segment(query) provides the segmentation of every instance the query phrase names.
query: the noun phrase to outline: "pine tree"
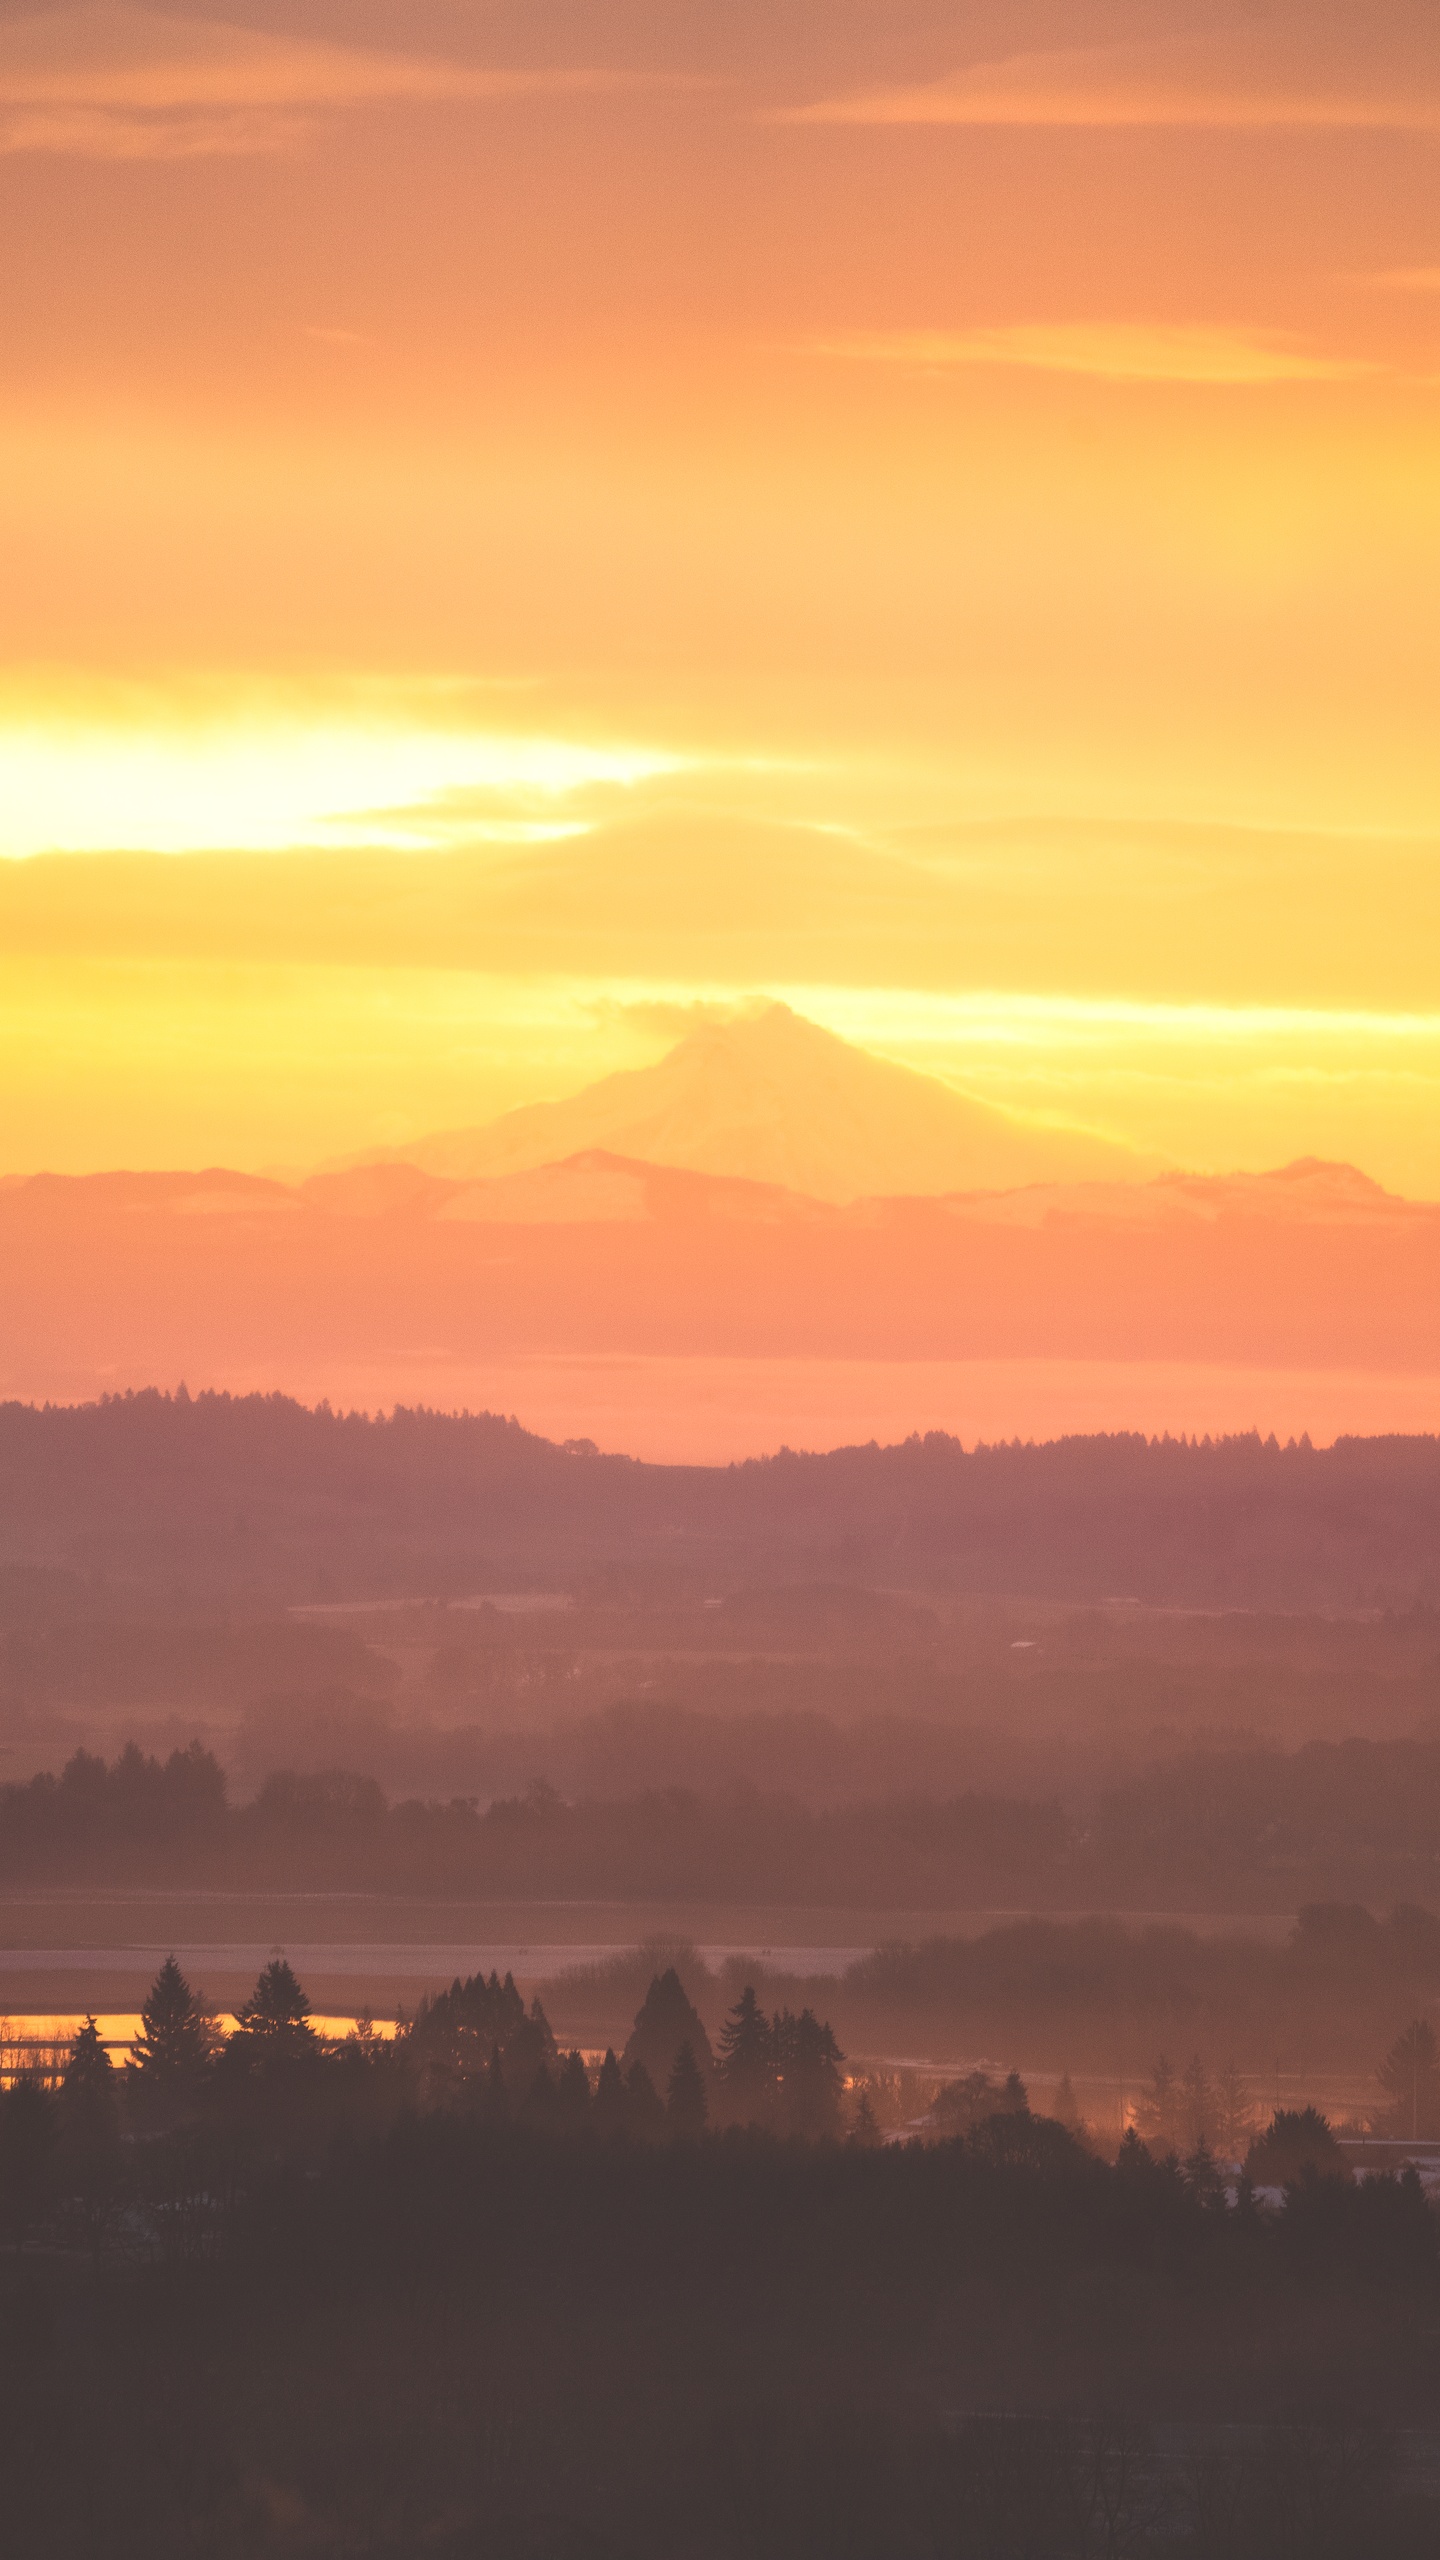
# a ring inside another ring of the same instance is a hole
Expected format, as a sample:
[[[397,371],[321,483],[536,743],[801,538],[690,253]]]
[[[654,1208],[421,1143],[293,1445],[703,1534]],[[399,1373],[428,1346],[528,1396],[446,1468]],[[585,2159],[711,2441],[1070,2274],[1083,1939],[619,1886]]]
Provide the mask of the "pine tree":
[[[63,2180],[79,2207],[92,2246],[98,2248],[120,2182],[121,2146],[115,2071],[92,2014],[75,2036],[59,2093],[60,2165]]]
[[[1066,2069],[1057,2085],[1051,2102],[1050,2115],[1070,2132],[1083,2139],[1087,2131],[1085,2121],[1081,2113],[1069,2072]]]
[[[306,2057],[318,2051],[318,2040],[309,2022],[310,2003],[290,1965],[283,1957],[276,1957],[262,1970],[253,1993],[239,2012],[233,2045],[243,2042],[275,2056]]]
[[[597,2079],[592,2106],[592,2121],[598,2133],[609,2138],[626,2131],[628,2117],[625,2088],[617,2058],[612,2048],[607,2048]]]
[[[560,2071],[558,2090],[560,2120],[568,2131],[576,2131],[586,2123],[591,2111],[591,2094],[583,2057],[579,2050],[572,2050],[565,2058]]]
[[[1268,2128],[1252,2140],[1244,2164],[1244,2173],[1254,2186],[1282,2187],[1300,2181],[1311,2170],[1321,2177],[1349,2178],[1348,2164],[1328,2121],[1312,2104],[1300,2111],[1277,2109]]]
[[[548,2022],[537,1997],[528,2010],[510,1973],[502,1981],[493,1969],[488,1979],[479,1973],[422,2002],[405,2039],[405,2062],[422,2105],[489,2105],[485,2092],[497,2051],[511,2098],[522,2101],[541,2066],[554,2072],[560,2060]]]
[[[665,2129],[665,2107],[644,2064],[636,2061],[624,2077],[624,2090],[627,2131],[637,2139],[653,2140]]]
[[[1151,2151],[1168,2151],[1174,2147],[1176,2136],[1176,2121],[1179,2101],[1176,2074],[1167,2057],[1162,2053],[1155,2064],[1150,2086],[1138,2103],[1136,2110],[1136,2129]]]
[[[669,2077],[666,2100],[666,2119],[669,2132],[676,2139],[696,2139],[705,2129],[708,2111],[704,2079],[690,2044],[686,2040],[678,2049]]]
[[[1253,2130],[1254,2111],[1238,2068],[1232,2060],[1218,2074],[1215,2089],[1215,2137],[1221,2157],[1232,2162],[1243,2159]]]
[[[721,2029],[717,2074],[723,2090],[726,2115],[738,2122],[766,2122],[772,2112],[776,2074],[774,2030],[761,2009],[753,1986],[747,1986]]]
[[[1424,2018],[1414,2021],[1394,2042],[1377,2074],[1386,2102],[1382,2121],[1385,2132],[1402,2139],[1433,2138],[1440,2124],[1440,2052],[1432,2026]]]
[[[850,2142],[858,2149],[874,2149],[881,2146],[882,2136],[868,2094],[862,2089],[856,2102],[849,2137]]]
[[[196,2104],[217,2045],[216,2030],[172,1954],[162,1964],[141,2013],[142,2033],[136,2040],[124,2074],[127,2094],[152,2121],[172,2120]]]
[[[1179,2131],[1191,2154],[1208,2153],[1215,2128],[1215,2105],[1210,2079],[1202,2058],[1194,2056],[1181,2079],[1179,2094]]]
[[[1224,2179],[1207,2143],[1200,2141],[1182,2165],[1186,2185],[1193,2197],[1208,2211],[1221,2211],[1227,2202]]]
[[[680,2046],[687,2043],[697,2067],[707,2078],[714,2066],[707,2031],[673,1966],[652,1980],[621,2058],[623,2070],[641,2060],[657,2086],[665,2086]]]
[[[772,2040],[781,2123],[787,2132],[808,2140],[831,2138],[839,2132],[844,2085],[843,2059],[831,2029],[807,2007],[797,2018],[784,2010],[774,2021]]]
[[[1028,2091],[1018,2071],[1013,2068],[1007,2075],[1000,2097],[998,2112],[1015,2115],[1029,2113]]]

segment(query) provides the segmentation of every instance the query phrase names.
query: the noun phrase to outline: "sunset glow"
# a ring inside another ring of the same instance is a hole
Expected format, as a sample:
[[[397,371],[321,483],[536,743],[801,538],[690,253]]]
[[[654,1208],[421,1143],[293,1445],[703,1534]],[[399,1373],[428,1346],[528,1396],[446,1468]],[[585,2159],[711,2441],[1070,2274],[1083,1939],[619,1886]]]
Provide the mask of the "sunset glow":
[[[1196,12],[1164,36],[1123,0],[1056,13],[817,13],[800,43],[752,20],[681,30],[637,1],[610,15],[371,9],[361,32],[309,0],[297,15],[84,8],[11,19],[0,33],[0,220],[11,249],[0,376],[0,1054],[6,1175],[213,1163],[291,1173],[559,1096],[660,1058],[690,1020],[778,997],[808,1019],[995,1107],[1203,1171],[1337,1158],[1414,1197],[1440,1198],[1440,773],[1434,751],[1440,527],[1440,237],[1434,217],[1440,59],[1423,12]]]

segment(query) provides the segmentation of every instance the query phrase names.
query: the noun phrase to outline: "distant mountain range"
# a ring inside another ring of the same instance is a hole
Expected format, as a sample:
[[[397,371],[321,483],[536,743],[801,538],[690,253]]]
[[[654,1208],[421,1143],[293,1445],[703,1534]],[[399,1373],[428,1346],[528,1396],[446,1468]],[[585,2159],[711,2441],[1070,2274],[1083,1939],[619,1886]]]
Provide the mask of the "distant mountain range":
[[[937,1079],[873,1056],[776,1003],[732,1021],[698,1023],[657,1066],[611,1075],[569,1099],[522,1107],[483,1127],[440,1133],[356,1162],[403,1161],[446,1179],[465,1181],[530,1171],[598,1149],[623,1158],[776,1185],[819,1201],[1003,1189],[1036,1182],[1140,1178],[1159,1161],[1079,1129],[1040,1125],[958,1093]]]
[[[747,1022],[691,1032],[661,1065],[460,1135],[288,1183],[228,1171],[119,1173],[0,1182],[0,1397],[73,1399],[149,1382],[277,1388],[369,1406],[396,1402],[512,1408],[553,1431],[635,1447],[639,1394],[653,1422],[638,1444],[680,1453],[773,1447],[814,1408],[803,1379],[866,1370],[855,1402],[840,1377],[838,1438],[904,1406],[904,1429],[960,1419],[979,1367],[1007,1373],[992,1407],[1055,1431],[1057,1394],[1095,1422],[1134,1411],[1134,1380],[1155,1373],[1146,1412],[1181,1429],[1197,1410],[1229,1430],[1265,1416],[1259,1372],[1309,1377],[1293,1429],[1316,1419],[1315,1377],[1349,1381],[1324,1400],[1334,1429],[1427,1426],[1440,1414],[1440,1206],[1400,1200],[1351,1167],[1306,1161],[1268,1174],[1137,1176],[1138,1160],[1083,1137],[1025,1129],[774,1009]],[[1220,1407],[1193,1372],[1229,1378]],[[596,1131],[628,1132],[629,1150],[597,1142]],[[789,1182],[743,1168],[793,1167]],[[659,1161],[683,1149],[709,1163]]]
[[[1440,1206],[1403,1202],[1348,1167],[1303,1163],[1272,1174],[1039,1185],[1006,1192],[829,1203],[775,1186],[648,1164],[592,1149],[550,1166],[464,1181],[395,1163],[315,1176],[297,1187],[222,1170],[38,1178],[0,1186],[0,1395],[66,1395],[148,1380],[305,1385],[346,1396],[363,1375],[373,1397],[455,1401],[451,1374],[466,1373],[465,1398],[485,1397],[485,1364],[536,1358],[893,1361],[1199,1362],[1440,1377]]]

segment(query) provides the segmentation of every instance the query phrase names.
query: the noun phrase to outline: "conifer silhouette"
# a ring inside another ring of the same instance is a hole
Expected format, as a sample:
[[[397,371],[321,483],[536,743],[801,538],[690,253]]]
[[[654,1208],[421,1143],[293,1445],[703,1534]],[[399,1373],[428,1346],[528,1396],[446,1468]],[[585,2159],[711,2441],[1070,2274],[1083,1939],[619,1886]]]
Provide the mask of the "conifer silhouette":
[[[121,2146],[115,2071],[93,2015],[86,2018],[73,2042],[59,2093],[60,2164],[63,2179],[79,2209],[92,2246],[98,2248],[120,2182]]]
[[[583,2057],[578,2050],[572,2050],[566,2056],[560,2070],[558,2085],[558,2112],[560,2121],[568,2131],[577,2130],[588,2121],[591,2111],[591,2094]]]
[[[708,2112],[705,2082],[690,2044],[686,2040],[678,2049],[669,2077],[666,2099],[666,2123],[671,2136],[680,2139],[696,2139],[705,2129]]]
[[[753,1986],[746,1986],[721,2029],[717,2074],[723,2087],[726,2115],[738,2122],[766,2122],[773,2111],[776,2069],[774,2031],[761,2009]]]
[[[174,2120],[196,2103],[218,2042],[215,2028],[172,1954],[161,1965],[141,2013],[142,2029],[124,2069],[127,2096],[152,2121]]]
[[[674,1966],[653,1978],[634,2023],[633,2030],[620,2058],[624,2071],[637,2061],[642,2062],[657,2088],[666,2087],[680,2045],[688,2044],[697,2067],[706,2078],[713,2069],[713,2057],[704,2024],[688,1996]]]
[[[598,2133],[611,2138],[627,2130],[628,2116],[625,2086],[614,2049],[607,2048],[597,2079],[592,2108],[592,2120]]]
[[[665,2127],[665,2107],[644,2064],[636,2060],[624,2076],[624,2092],[626,2108],[626,2128],[636,2139],[651,2140],[658,2136]]]
[[[310,2002],[286,1958],[276,1957],[262,1969],[254,1990],[238,2014],[236,2031],[230,2046],[247,2045],[274,2056],[303,2057],[318,2051],[318,2040],[309,2022]]]

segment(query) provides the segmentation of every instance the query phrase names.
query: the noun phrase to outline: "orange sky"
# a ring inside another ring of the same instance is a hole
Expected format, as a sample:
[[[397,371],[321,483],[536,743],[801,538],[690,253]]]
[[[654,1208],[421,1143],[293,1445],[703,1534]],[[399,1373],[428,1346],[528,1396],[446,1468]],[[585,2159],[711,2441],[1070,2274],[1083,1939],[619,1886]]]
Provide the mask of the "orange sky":
[[[198,1162],[293,1166],[490,1113],[660,1054],[690,1003],[772,991],[846,1034],[1013,1106],[1070,1117],[1197,1166],[1344,1154],[1400,1189],[1440,1198],[1440,778],[1435,745],[1440,559],[1440,33],[1433,8],[829,0],[462,6],[451,0],[29,15],[6,0],[0,54],[0,1171]]]

